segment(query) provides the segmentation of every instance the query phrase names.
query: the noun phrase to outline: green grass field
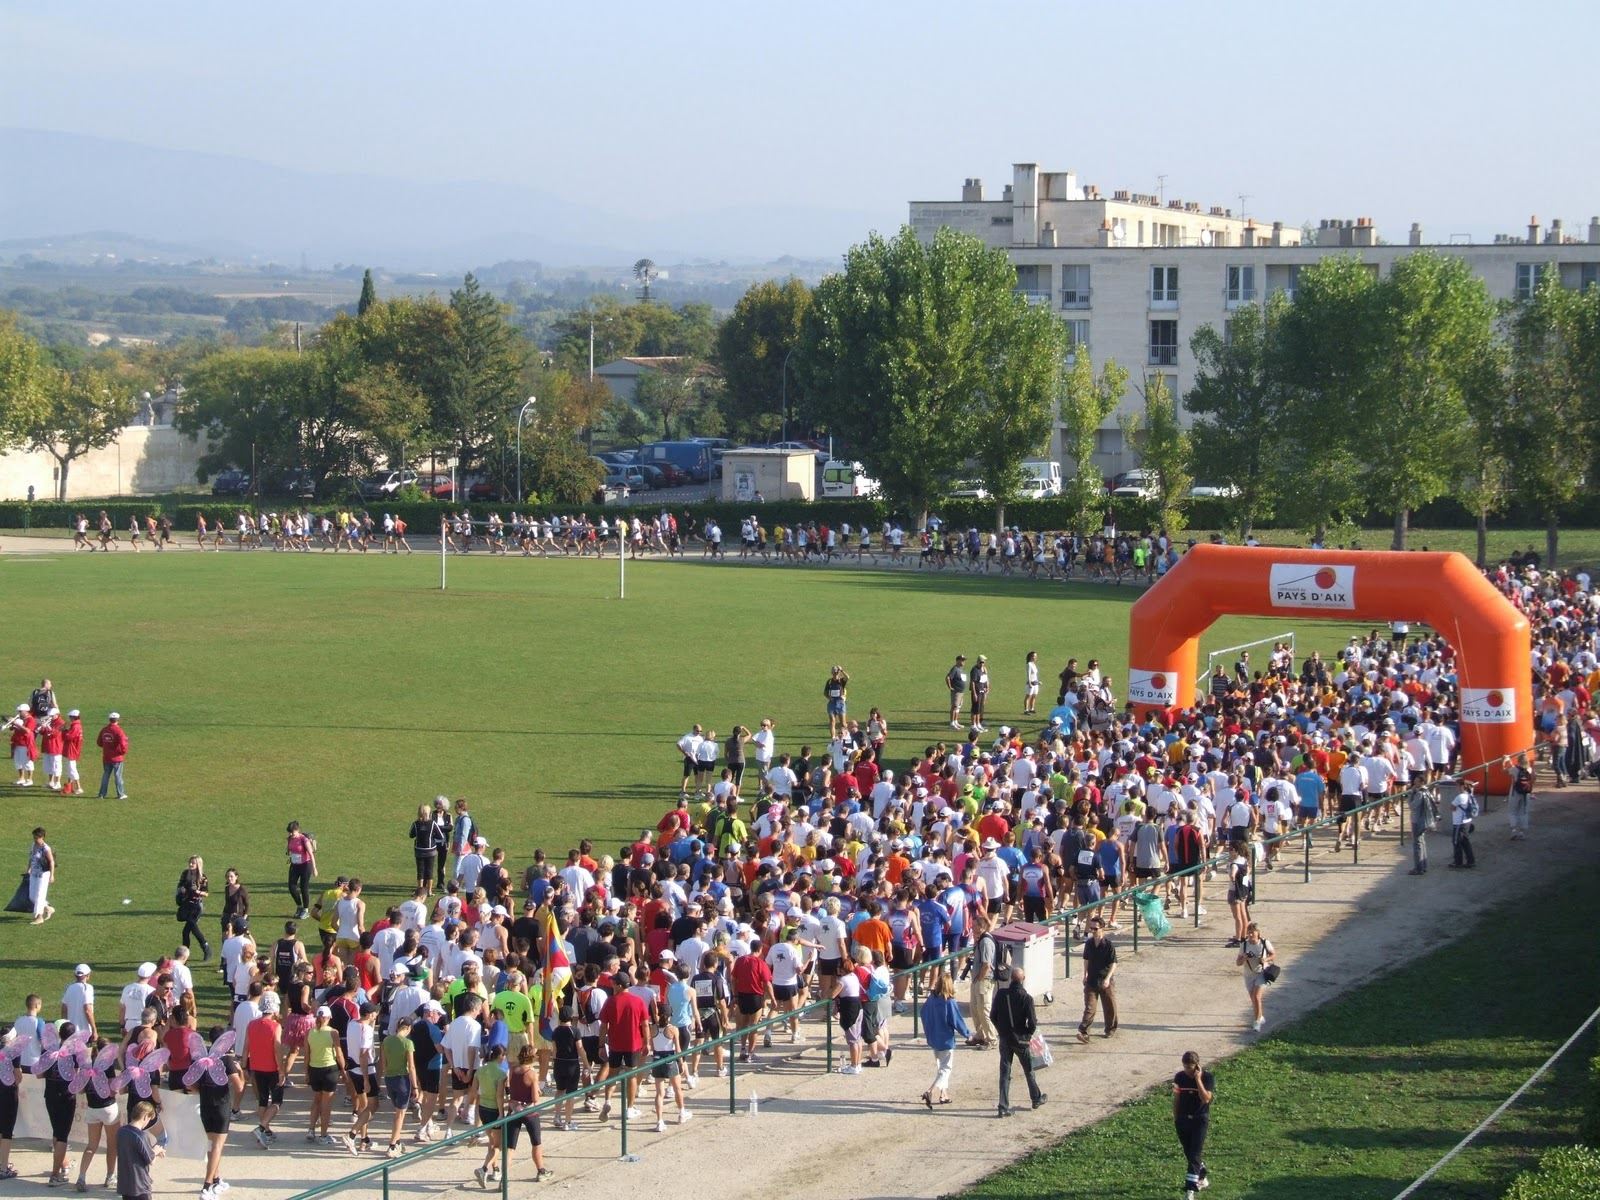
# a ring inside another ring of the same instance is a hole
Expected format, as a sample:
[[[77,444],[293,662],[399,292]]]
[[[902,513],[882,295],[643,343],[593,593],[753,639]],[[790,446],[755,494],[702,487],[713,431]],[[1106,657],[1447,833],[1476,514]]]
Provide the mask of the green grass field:
[[[62,708],[81,707],[90,744],[109,709],[119,709],[131,739],[127,803],[96,800],[99,752],[85,747],[86,799],[0,784],[0,801],[10,812],[3,855],[20,871],[34,823],[45,825],[59,860],[55,920],[37,929],[15,914],[0,923],[0,1007],[13,1008],[30,989],[55,1002],[75,961],[90,961],[103,988],[126,980],[125,968],[176,944],[172,889],[190,853],[202,854],[219,896],[224,868],[237,865],[251,890],[257,931],[273,931],[288,913],[282,831],[292,817],[319,838],[321,875],[356,874],[368,882],[369,906],[401,898],[412,870],[406,830],[417,806],[439,793],[468,796],[487,834],[519,871],[537,846],[559,856],[582,835],[608,850],[657,819],[677,785],[676,739],[695,720],[720,731],[774,716],[782,752],[825,739],[820,685],[833,661],[850,670],[852,715],[879,704],[891,722],[890,756],[898,761],[949,731],[940,707],[943,675],[955,651],[989,654],[996,684],[991,714],[1001,722],[1019,713],[1024,652],[1038,648],[1048,681],[1068,656],[1096,657],[1121,677],[1132,589],[1031,585],[1012,580],[837,570],[745,569],[696,563],[630,563],[627,600],[616,600],[616,562],[451,559],[449,591],[439,592],[436,556],[116,553],[0,561],[7,596],[5,702],[20,703],[42,675],[53,678]],[[1222,646],[1282,631],[1283,622],[1228,619],[1212,629],[1209,645]],[[197,970],[206,1006],[224,1002],[216,975]],[[1308,627],[1324,644],[1344,640],[1341,625]]]
[[[1514,1091],[1588,1016],[1600,991],[1600,970],[1588,917],[1600,900],[1600,879],[1586,871],[1545,884],[1494,909],[1460,940],[1360,989],[1220,1064],[1207,1159],[1215,1180],[1207,1196],[1251,1200],[1389,1200],[1442,1156]],[[1156,1093],[987,1179],[965,1195],[972,1200],[1045,1196],[1163,1200],[1179,1195],[1184,1162],[1172,1129],[1170,1093]],[[1419,1200],[1491,1200],[1502,1195],[1517,1172],[1532,1167],[1543,1150],[1577,1141],[1578,1115],[1594,1038],[1591,1032],[1491,1128],[1417,1193]],[[1436,924],[1427,914],[1419,914],[1418,931]]]

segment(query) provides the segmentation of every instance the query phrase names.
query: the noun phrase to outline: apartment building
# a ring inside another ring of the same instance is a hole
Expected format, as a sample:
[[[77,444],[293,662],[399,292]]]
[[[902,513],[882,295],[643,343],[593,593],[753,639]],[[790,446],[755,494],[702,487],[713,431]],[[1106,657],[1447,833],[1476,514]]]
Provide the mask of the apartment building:
[[[1569,236],[1559,219],[1544,227],[1533,217],[1523,233],[1499,236],[1491,243],[1427,243],[1420,225],[1413,224],[1403,245],[1384,243],[1370,218],[1324,220],[1306,233],[1281,221],[1261,222],[1223,207],[1118,190],[1105,197],[1096,185],[1081,185],[1073,172],[1040,172],[1036,164],[1018,163],[999,200],[985,199],[981,179],[965,179],[960,201],[911,201],[910,225],[926,241],[942,226],[971,234],[1008,253],[1017,270],[1017,291],[1059,313],[1096,364],[1112,358],[1130,371],[1130,386],[1122,407],[1098,432],[1096,463],[1106,477],[1137,465],[1137,457],[1124,443],[1117,416],[1140,406],[1143,380],[1160,373],[1179,399],[1193,383],[1195,367],[1188,340],[1203,325],[1223,330],[1232,312],[1244,304],[1259,304],[1275,290],[1293,297],[1299,271],[1331,255],[1355,253],[1382,274],[1405,255],[1426,247],[1465,259],[1497,299],[1528,295],[1545,266],[1555,264],[1565,285],[1577,288],[1600,283],[1600,217],[1590,219],[1584,238]],[[1052,443],[1051,456],[1061,458],[1059,431]]]

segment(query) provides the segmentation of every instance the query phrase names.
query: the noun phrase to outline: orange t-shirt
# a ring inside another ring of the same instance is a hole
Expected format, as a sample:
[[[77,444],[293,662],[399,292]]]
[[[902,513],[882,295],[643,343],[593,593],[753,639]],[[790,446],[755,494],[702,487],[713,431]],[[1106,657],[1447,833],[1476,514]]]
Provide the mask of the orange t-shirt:
[[[856,944],[881,953],[884,957],[885,961],[889,961],[892,942],[892,931],[887,923],[877,918],[870,918],[858,924],[852,936]]]

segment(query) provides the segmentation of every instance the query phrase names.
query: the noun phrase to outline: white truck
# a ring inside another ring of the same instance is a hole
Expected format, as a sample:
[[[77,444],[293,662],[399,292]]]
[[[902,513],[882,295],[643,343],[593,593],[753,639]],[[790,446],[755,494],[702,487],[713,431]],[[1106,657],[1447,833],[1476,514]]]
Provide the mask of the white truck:
[[[1025,497],[1036,498],[1062,495],[1062,476],[1060,464],[1054,461],[1042,460],[1028,460],[1021,464],[1027,475],[1022,488],[1022,493]]]
[[[830,458],[823,465],[821,495],[822,499],[872,497],[878,493],[879,483],[865,475],[863,464]]]

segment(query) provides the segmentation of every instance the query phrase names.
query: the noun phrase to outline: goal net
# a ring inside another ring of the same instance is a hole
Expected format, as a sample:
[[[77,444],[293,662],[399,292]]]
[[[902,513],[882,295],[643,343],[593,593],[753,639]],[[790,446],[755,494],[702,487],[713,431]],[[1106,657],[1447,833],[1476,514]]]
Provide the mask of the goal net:
[[[1280,645],[1286,645],[1289,651],[1291,671],[1296,661],[1296,638],[1293,630],[1213,651],[1208,654],[1206,668],[1196,681],[1196,690],[1200,699],[1210,694],[1213,677],[1220,674],[1230,678],[1234,675],[1238,664],[1246,661],[1245,655],[1248,651],[1248,664],[1247,675],[1266,670],[1273,650]]]

